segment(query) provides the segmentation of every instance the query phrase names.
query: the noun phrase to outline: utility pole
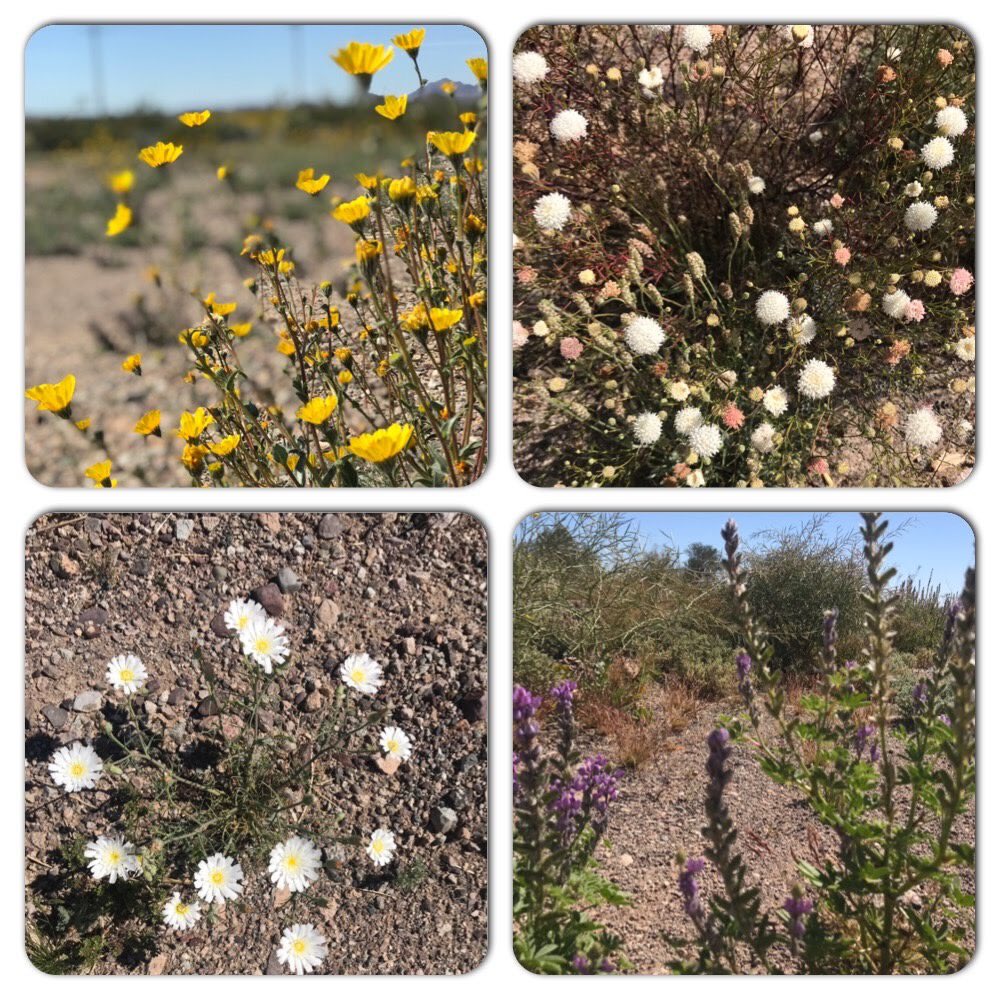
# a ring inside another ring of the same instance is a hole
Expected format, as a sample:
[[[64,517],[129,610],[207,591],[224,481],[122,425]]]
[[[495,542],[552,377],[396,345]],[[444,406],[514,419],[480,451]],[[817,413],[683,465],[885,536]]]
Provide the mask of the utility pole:
[[[92,24],[86,27],[89,47],[91,69],[92,101],[94,115],[104,117],[107,111],[104,82],[104,73],[101,32],[102,25]]]

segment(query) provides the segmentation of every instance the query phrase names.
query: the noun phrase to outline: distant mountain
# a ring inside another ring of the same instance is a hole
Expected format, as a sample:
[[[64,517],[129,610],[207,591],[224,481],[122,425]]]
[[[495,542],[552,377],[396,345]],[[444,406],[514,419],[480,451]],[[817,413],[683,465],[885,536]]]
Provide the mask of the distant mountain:
[[[478,85],[457,83],[454,98],[459,104],[475,104],[479,99],[481,92]],[[447,82],[444,78],[433,82],[429,82],[409,95],[409,100],[414,101],[436,97],[445,96],[441,88],[443,83]]]

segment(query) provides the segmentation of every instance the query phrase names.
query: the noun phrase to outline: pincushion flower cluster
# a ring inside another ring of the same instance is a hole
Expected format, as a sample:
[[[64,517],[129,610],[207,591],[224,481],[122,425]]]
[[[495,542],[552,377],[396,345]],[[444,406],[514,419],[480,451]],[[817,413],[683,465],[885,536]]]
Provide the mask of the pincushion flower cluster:
[[[738,486],[937,485],[961,481],[974,460],[976,90],[973,46],[961,30],[942,25],[603,25],[532,27],[516,47],[515,66],[539,67],[530,79],[515,69],[514,206],[516,245],[514,390],[518,419],[540,431],[514,441],[519,472],[538,486]],[[931,414],[941,436],[908,432]]]

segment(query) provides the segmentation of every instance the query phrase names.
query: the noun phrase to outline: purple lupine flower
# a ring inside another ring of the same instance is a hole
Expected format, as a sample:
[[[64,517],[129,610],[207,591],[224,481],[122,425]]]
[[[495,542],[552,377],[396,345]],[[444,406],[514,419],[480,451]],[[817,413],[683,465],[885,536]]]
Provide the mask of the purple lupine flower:
[[[857,730],[854,739],[854,748],[855,754],[858,759],[863,755],[868,744],[869,739],[876,731],[875,726],[869,723],[864,723]]]
[[[590,960],[584,955],[579,953],[574,956],[571,962],[573,968],[577,974],[584,975],[592,975],[592,968]]]
[[[572,784],[568,785],[557,779],[550,786],[550,792],[554,795],[549,804],[549,808],[556,818],[556,829],[564,835],[564,839],[570,840],[577,834],[579,826],[577,819],[581,814],[583,807],[582,799]]]
[[[563,713],[567,713],[571,712],[574,698],[578,687],[577,683],[571,680],[562,680],[550,689],[550,696],[555,700],[558,710]]]
[[[750,656],[747,652],[742,651],[736,655],[736,666],[738,679],[741,684],[746,681],[750,674],[752,667],[752,661]]]
[[[837,628],[839,613],[838,609],[834,608],[825,612],[823,626],[823,639],[824,647],[828,652],[832,652],[835,648],[837,642],[838,636]]]
[[[688,916],[695,920],[700,920],[704,915],[704,908],[701,901],[699,887],[696,876],[704,870],[706,863],[703,858],[691,858],[686,861],[681,870],[678,880],[678,885],[684,899],[684,909]]]
[[[540,729],[534,717],[542,701],[541,697],[532,696],[531,692],[521,686],[516,686],[513,695],[514,742],[527,754],[538,751],[532,746],[539,733]]]
[[[912,694],[913,703],[921,709],[926,707],[928,699],[928,686],[926,682],[922,680],[915,685]]]
[[[729,746],[730,734],[725,728],[719,727],[710,733],[707,740],[709,750],[709,754],[706,766],[708,772],[713,781],[721,781],[724,776],[724,766],[731,753],[731,747]]]
[[[617,968],[611,957],[606,957],[602,959],[600,966],[600,970],[602,973],[609,974],[617,972]]]
[[[878,745],[873,741],[869,748],[869,760],[874,764],[878,762],[880,758],[880,751]]]
[[[800,895],[787,896],[782,908],[788,913],[790,918],[789,929],[791,936],[797,941],[802,939],[805,934],[805,917],[813,911],[814,905],[812,900]]]

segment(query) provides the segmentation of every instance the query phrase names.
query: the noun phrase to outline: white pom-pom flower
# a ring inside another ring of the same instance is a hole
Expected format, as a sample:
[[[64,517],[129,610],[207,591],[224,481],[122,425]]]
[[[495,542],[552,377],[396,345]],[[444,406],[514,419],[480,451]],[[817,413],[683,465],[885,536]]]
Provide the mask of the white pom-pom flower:
[[[938,443],[942,436],[942,430],[936,416],[929,407],[921,407],[908,416],[905,426],[905,438],[908,445],[919,448],[928,448]]]
[[[957,357],[963,361],[974,362],[976,357],[976,350],[975,337],[969,336],[959,339],[955,346],[955,352]]]
[[[69,792],[76,792],[95,787],[103,772],[103,761],[91,747],[75,741],[71,746],[57,748],[48,765],[48,769],[55,784],[65,788]]]
[[[94,879],[99,881],[106,878],[112,885],[119,879],[126,879],[139,868],[139,863],[134,851],[134,845],[119,835],[99,837],[86,845],[84,856],[90,859],[88,866]]]
[[[653,444],[660,438],[662,431],[662,421],[658,414],[650,412],[638,414],[632,426],[632,432],[635,440],[641,446],[648,446]]]
[[[753,432],[751,436],[751,444],[754,449],[764,454],[769,453],[774,450],[775,444],[774,438],[775,432],[773,425],[765,421],[758,426]]]
[[[327,939],[310,923],[294,924],[284,929],[276,953],[280,963],[287,965],[290,971],[297,975],[309,974],[321,965],[328,953]]]
[[[366,848],[366,852],[377,867],[382,867],[390,863],[396,851],[396,845],[394,835],[390,830],[379,828],[372,832],[369,843]]]
[[[269,860],[269,871],[271,879],[278,889],[286,889],[292,892],[303,892],[319,877],[321,870],[321,852],[312,841],[302,837],[294,836],[278,844],[272,849]]]
[[[779,416],[785,412],[788,407],[788,395],[784,389],[776,386],[769,389],[764,393],[762,403],[767,412],[774,416]]]
[[[827,363],[817,359],[810,359],[804,366],[799,376],[798,385],[799,392],[807,398],[813,400],[823,399],[832,393],[836,380],[833,370]]]
[[[924,201],[914,201],[907,208],[904,214],[904,224],[911,232],[923,232],[932,228],[938,217],[938,211],[931,203]]]
[[[533,212],[535,221],[542,229],[560,231],[567,223],[571,215],[572,205],[569,199],[560,193],[554,192],[543,196],[536,201]]]
[[[648,90],[655,90],[661,87],[664,80],[662,72],[658,65],[650,68],[645,68],[640,71],[638,75],[638,81],[640,85]]]
[[[691,448],[702,458],[711,458],[720,451],[723,445],[723,436],[718,426],[710,424],[700,424],[688,434],[687,439]]]
[[[674,421],[675,430],[682,435],[688,435],[703,423],[703,417],[699,409],[692,406],[682,408],[675,416]]]
[[[755,175],[749,178],[748,183],[748,189],[750,194],[755,195],[759,195],[763,193],[766,187],[764,179],[759,176]]]
[[[938,111],[935,118],[935,124],[944,137],[956,137],[964,134],[968,126],[967,117],[960,107],[948,106]]]
[[[815,234],[822,237],[832,234],[834,227],[832,220],[828,219],[821,219],[814,223],[812,227]]]
[[[197,901],[187,902],[183,901],[179,892],[175,892],[162,908],[163,923],[170,929],[178,931],[188,930],[196,924],[201,916],[201,907]]]
[[[199,862],[194,881],[199,897],[206,902],[223,904],[228,900],[234,900],[244,892],[244,873],[240,864],[219,852]]]
[[[780,291],[769,290],[762,293],[757,300],[755,309],[758,320],[765,326],[775,325],[783,322],[788,318],[790,311],[790,305],[787,296]]]
[[[526,51],[515,54],[512,61],[513,79],[522,86],[530,86],[543,80],[548,72],[548,63],[540,53],[533,51]]]
[[[921,148],[921,158],[928,168],[935,171],[949,166],[954,161],[954,148],[949,139],[943,136],[939,136],[932,139]]]
[[[801,345],[809,344],[816,337],[816,324],[813,318],[808,314],[803,313],[788,320],[786,327],[795,343]]]
[[[366,653],[350,655],[341,666],[341,679],[348,686],[366,695],[374,695],[383,684],[382,669],[381,665]]]
[[[682,43],[697,53],[703,53],[711,47],[713,38],[710,28],[706,25],[689,24],[684,26],[682,32]]]
[[[665,333],[661,326],[654,319],[647,317],[634,317],[629,320],[624,329],[623,334],[626,344],[635,355],[646,355],[655,353],[665,341]]]
[[[911,181],[904,189],[904,193],[907,197],[914,198],[919,197],[923,191],[923,185],[918,181]]]
[[[588,121],[584,115],[573,109],[566,109],[555,115],[550,124],[550,132],[556,142],[565,143],[578,141],[586,135],[588,127]]]
[[[883,311],[892,318],[897,320],[901,320],[905,318],[906,310],[911,300],[909,296],[902,288],[890,293],[886,293],[883,297],[882,304]]]
[[[147,679],[148,675],[147,669],[139,658],[132,654],[122,654],[114,657],[107,665],[106,679],[113,688],[121,691],[127,695],[135,694],[143,685]]]

